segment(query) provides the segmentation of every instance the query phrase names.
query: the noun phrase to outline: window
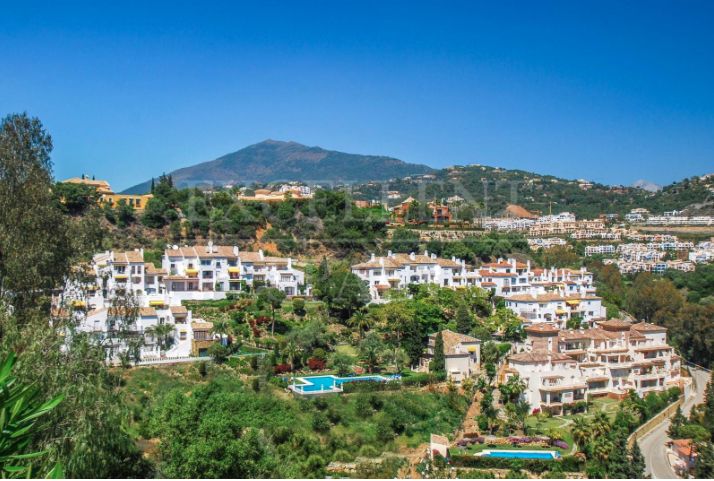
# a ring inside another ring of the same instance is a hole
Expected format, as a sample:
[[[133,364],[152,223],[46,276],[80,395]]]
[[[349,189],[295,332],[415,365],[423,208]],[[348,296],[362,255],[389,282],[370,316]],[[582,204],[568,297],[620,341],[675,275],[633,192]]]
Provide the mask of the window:
[[[201,265],[204,266],[210,266],[211,264],[211,260],[209,259],[202,259],[201,261]]]
[[[179,337],[180,341],[181,339],[182,341],[187,339],[187,335],[186,331],[181,331]]]

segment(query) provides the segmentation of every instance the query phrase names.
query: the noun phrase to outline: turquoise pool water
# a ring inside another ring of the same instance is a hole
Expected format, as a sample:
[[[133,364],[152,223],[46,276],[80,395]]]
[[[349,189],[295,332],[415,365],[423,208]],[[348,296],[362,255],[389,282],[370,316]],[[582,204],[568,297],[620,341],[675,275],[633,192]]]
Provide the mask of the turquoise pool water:
[[[294,389],[297,392],[311,393],[318,392],[328,392],[333,391],[344,383],[360,381],[372,381],[383,382],[390,379],[386,377],[377,375],[358,376],[343,378],[330,375],[324,376],[314,376],[297,378],[305,384],[295,384]]]
[[[519,450],[491,450],[487,452],[484,452],[481,456],[485,457],[506,458],[535,459],[544,459],[551,460],[559,457],[559,453],[556,451],[525,451]]]

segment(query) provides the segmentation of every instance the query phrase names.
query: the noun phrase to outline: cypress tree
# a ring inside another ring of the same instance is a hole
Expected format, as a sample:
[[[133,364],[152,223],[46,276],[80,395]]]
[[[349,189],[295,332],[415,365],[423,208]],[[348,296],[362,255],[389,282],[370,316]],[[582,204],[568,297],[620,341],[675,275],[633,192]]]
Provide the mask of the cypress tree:
[[[677,407],[676,412],[672,419],[668,432],[669,438],[676,439],[680,437],[680,432],[682,428],[686,423],[686,419],[683,414],[680,407]]]
[[[459,333],[464,334],[468,334],[471,330],[473,325],[473,321],[470,313],[465,303],[459,304],[456,314],[456,328]]]
[[[613,445],[607,460],[606,467],[609,478],[618,478],[625,479],[629,477],[631,466],[628,457],[627,441],[628,433],[625,429],[618,429],[612,433]]]
[[[695,479],[710,479],[714,478],[714,446],[710,441],[705,443],[699,443],[696,445],[697,453],[697,459],[694,470]]]
[[[430,371],[436,373],[440,373],[445,372],[445,359],[443,338],[441,332],[438,332],[435,340],[434,353],[433,358],[430,365]]]
[[[638,443],[636,439],[630,452],[630,472],[628,478],[631,479],[641,479],[645,477],[645,467],[646,469],[645,461]]]
[[[710,431],[710,433],[714,433],[714,371],[712,371],[711,378],[706,388],[705,393],[704,403],[703,410],[703,423],[704,427]]]

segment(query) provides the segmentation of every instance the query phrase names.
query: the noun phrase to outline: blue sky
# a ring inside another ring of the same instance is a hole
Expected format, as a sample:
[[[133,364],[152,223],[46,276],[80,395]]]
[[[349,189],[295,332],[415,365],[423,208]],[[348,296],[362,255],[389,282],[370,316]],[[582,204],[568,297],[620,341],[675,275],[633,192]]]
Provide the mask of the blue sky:
[[[714,1],[630,2],[589,1],[539,2],[382,2],[167,2],[163,3],[101,2],[5,2],[0,17],[0,114],[24,110],[41,119],[54,138],[55,177],[66,178],[83,172],[107,179],[119,190],[163,172],[211,159],[267,138],[295,141],[353,153],[381,154],[438,167],[456,164],[477,163],[626,185],[641,178],[663,183],[714,171]]]

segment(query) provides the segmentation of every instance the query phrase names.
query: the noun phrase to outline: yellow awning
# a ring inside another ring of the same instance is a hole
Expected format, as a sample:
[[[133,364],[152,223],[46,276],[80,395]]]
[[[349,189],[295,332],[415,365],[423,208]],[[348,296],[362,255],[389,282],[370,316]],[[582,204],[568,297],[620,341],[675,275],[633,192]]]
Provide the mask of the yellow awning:
[[[151,300],[153,301],[149,301],[149,305],[153,307],[163,306],[164,305],[164,301],[162,300]]]
[[[476,352],[477,348],[477,346],[468,346],[467,348],[468,352]]]
[[[187,268],[185,271],[188,276],[195,276],[198,274],[198,270],[193,268]]]
[[[229,273],[240,273],[240,268],[238,267],[229,267],[228,270]]]
[[[114,276],[115,280],[126,280],[128,276],[125,274],[118,274]]]
[[[579,305],[580,301],[580,300],[575,299],[577,300],[567,300],[566,303],[567,304],[571,306],[575,306]]]
[[[83,308],[87,305],[85,301],[79,300],[73,300],[71,304],[73,308]]]
[[[563,315],[567,313],[567,311],[563,309],[556,309],[556,311],[555,311],[557,315]]]

